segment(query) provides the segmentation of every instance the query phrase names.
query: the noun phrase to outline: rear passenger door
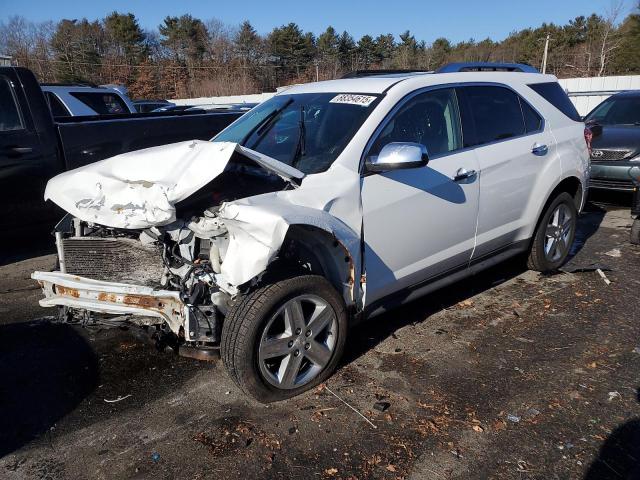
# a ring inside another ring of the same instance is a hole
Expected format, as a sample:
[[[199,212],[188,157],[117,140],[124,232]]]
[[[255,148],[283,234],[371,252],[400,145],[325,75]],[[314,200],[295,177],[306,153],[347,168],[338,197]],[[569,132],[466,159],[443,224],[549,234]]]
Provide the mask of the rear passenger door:
[[[525,214],[538,178],[543,174],[555,152],[554,140],[550,132],[545,130],[544,120],[538,112],[514,91],[504,86],[492,85],[460,87],[457,92],[460,98],[465,140],[465,147],[474,147],[480,167],[480,195],[476,246],[472,258],[477,259],[522,239],[523,232],[531,221]]]

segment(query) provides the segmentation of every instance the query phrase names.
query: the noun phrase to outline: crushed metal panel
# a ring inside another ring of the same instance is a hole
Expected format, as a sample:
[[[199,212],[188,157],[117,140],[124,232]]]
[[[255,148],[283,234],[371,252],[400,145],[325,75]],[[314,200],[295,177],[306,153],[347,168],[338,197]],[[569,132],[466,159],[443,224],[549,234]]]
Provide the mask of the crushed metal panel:
[[[307,176],[299,189],[269,193],[226,203],[220,208],[220,216],[229,230],[230,242],[221,269],[221,287],[233,293],[231,287],[243,284],[262,273],[278,253],[286,236],[289,226],[298,224],[312,226],[325,230],[334,236],[345,249],[352,263],[353,271],[345,301],[349,304],[355,302],[360,305],[364,290],[352,280],[361,274],[360,242],[361,224],[360,175],[334,163],[330,170],[322,174]]]
[[[50,180],[47,185],[44,198],[49,199],[74,216],[82,220],[116,228],[139,229],[168,224],[175,221],[175,204],[193,194],[220,174],[224,170],[236,147],[235,143],[217,143],[195,140],[129,152],[60,174]]]

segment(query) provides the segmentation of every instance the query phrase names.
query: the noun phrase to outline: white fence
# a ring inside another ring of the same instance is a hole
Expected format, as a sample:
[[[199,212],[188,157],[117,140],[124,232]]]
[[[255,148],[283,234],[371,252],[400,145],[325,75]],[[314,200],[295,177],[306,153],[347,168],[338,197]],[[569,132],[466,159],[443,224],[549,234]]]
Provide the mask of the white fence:
[[[277,92],[266,92],[268,93],[253,94],[229,96],[205,97],[186,99],[172,99],[170,101],[178,105],[189,105],[206,107],[216,105],[223,105],[243,103],[260,103],[274,96]]]
[[[612,95],[618,92],[628,90],[640,89],[640,75],[632,76],[619,76],[578,78],[560,79],[559,82],[565,90],[581,115],[585,115],[589,112],[602,101]]]

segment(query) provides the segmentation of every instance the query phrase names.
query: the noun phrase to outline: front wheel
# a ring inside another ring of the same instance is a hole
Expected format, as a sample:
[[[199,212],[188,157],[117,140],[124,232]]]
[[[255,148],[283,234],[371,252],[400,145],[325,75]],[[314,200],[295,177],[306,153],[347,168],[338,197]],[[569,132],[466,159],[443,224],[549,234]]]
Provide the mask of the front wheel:
[[[568,193],[564,192],[558,195],[546,208],[536,229],[533,239],[527,265],[532,270],[546,273],[556,270],[566,261],[575,237],[577,222],[577,210],[573,198]]]
[[[229,311],[222,329],[221,357],[233,381],[246,393],[265,403],[290,398],[314,387],[329,377],[336,367],[344,349],[347,330],[347,311],[341,296],[325,278],[313,275],[301,275],[266,285],[242,296]]]

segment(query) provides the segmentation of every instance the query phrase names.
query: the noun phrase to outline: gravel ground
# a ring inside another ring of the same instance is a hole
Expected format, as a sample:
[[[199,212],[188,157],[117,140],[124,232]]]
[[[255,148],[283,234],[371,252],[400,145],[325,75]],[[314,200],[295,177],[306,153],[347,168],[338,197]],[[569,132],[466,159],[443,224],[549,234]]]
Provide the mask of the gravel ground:
[[[40,293],[28,276],[35,269],[53,269],[55,259],[51,253],[29,259],[30,246],[0,262],[0,479],[219,478],[308,478],[519,479],[535,478],[640,479],[640,345],[639,248],[629,244],[629,209],[593,206],[581,218],[575,255],[568,266],[587,266],[596,262],[608,267],[609,286],[595,271],[539,276],[513,261],[366,323],[350,333],[346,356],[338,372],[321,388],[285,402],[264,406],[244,397],[229,380],[220,362],[203,363],[158,351],[128,331],[102,327],[85,328],[52,323],[52,312],[37,306]]]

